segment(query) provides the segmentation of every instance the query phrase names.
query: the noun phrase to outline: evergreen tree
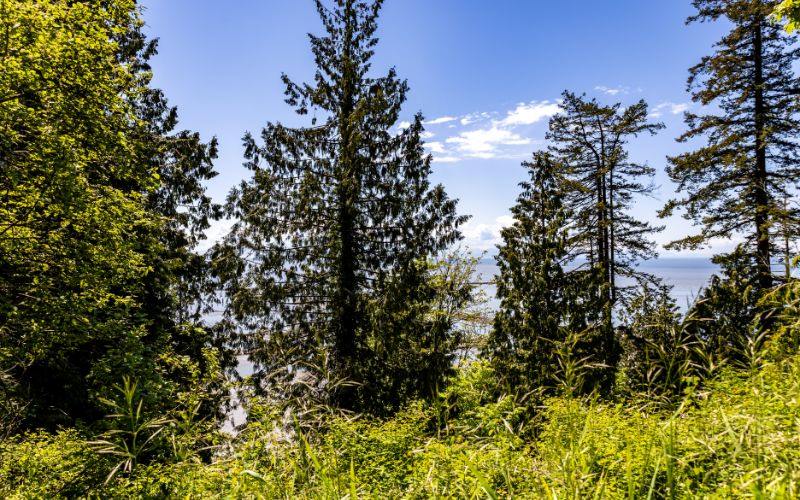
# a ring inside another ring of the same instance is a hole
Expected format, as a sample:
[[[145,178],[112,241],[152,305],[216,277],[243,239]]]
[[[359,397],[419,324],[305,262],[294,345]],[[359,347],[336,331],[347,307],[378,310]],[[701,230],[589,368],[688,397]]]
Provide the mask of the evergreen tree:
[[[228,238],[216,251],[218,269],[229,298],[228,326],[241,325],[240,347],[250,354],[261,375],[283,373],[290,379],[311,366],[324,369],[335,380],[347,379],[359,387],[341,386],[332,392],[334,403],[345,409],[387,409],[397,402],[374,399],[383,386],[402,384],[415,387],[416,372],[399,370],[376,377],[375,358],[403,360],[413,340],[431,333],[417,324],[412,307],[426,274],[425,260],[461,238],[457,228],[465,219],[455,214],[456,202],[447,198],[442,186],[430,186],[431,158],[423,153],[421,116],[416,116],[409,128],[393,133],[409,87],[392,69],[383,77],[368,76],[377,39],[375,35],[381,1],[337,0],[330,9],[321,0],[315,3],[326,32],[323,37],[309,35],[317,68],[313,84],[297,85],[285,77],[287,102],[301,114],[316,113],[310,127],[292,128],[269,123],[262,133],[262,145],[249,135],[244,138],[248,166],[254,176],[230,194],[229,214],[239,219]],[[377,301],[383,304],[379,315],[370,305]]]
[[[562,168],[548,153],[540,152],[535,154],[532,162],[522,163],[529,170],[530,180],[520,184],[522,192],[511,210],[515,221],[513,225],[502,230],[503,243],[500,247],[497,259],[499,274],[496,280],[497,294],[500,304],[487,345],[487,351],[507,390],[526,392],[533,388],[553,389],[558,368],[556,346],[565,340],[570,332],[585,332],[588,326],[584,312],[595,305],[591,295],[583,291],[585,273],[565,271],[563,266],[569,262],[569,213],[564,203],[563,179],[560,178]],[[580,348],[588,347],[586,342],[581,342]]]
[[[567,224],[571,229],[569,245],[570,258],[578,264],[578,269],[585,269],[592,273],[597,307],[602,316],[602,342],[598,345],[600,361],[610,368],[615,366],[619,358],[619,347],[616,342],[613,325],[613,310],[624,290],[617,280],[621,276],[647,280],[649,277],[635,270],[636,262],[655,256],[654,244],[648,237],[661,229],[637,219],[630,214],[631,205],[636,196],[649,195],[653,189],[651,181],[654,171],[652,167],[632,161],[625,147],[629,140],[643,134],[656,134],[664,125],[648,121],[648,105],[642,101],[623,109],[620,104],[605,106],[569,92],[563,92],[562,112],[551,119],[547,137],[552,143],[551,152],[564,166],[564,204],[570,207],[571,214]]]
[[[728,238],[743,234],[758,264],[758,287],[763,290],[772,286],[771,258],[774,252],[773,232],[780,223],[796,223],[799,213],[781,211],[781,202],[797,185],[800,174],[798,151],[800,146],[795,139],[800,126],[796,93],[800,85],[792,67],[800,52],[783,30],[769,18],[777,2],[766,0],[694,0],[697,13],[687,21],[698,22],[725,20],[731,24],[731,30],[715,46],[715,52],[690,69],[688,84],[694,101],[704,106],[714,105],[718,111],[704,114],[686,113],[689,130],[677,139],[681,142],[705,138],[706,144],[698,149],[670,158],[668,172],[684,197],[669,202],[661,213],[667,217],[677,208],[685,209],[685,217],[700,226],[699,233],[670,243],[669,248],[696,248],[715,238]]]
[[[714,357],[718,363],[729,362],[740,365],[747,363],[752,344],[761,333],[761,327],[756,321],[759,312],[758,293],[759,268],[757,259],[746,247],[740,246],[731,254],[716,256],[711,260],[720,267],[720,273],[713,276],[708,284],[688,311],[686,329],[694,341],[702,345],[705,355]]]
[[[630,300],[624,311],[623,343],[625,352],[622,361],[625,384],[629,390],[646,393],[650,397],[658,396],[667,398],[667,403],[683,395],[683,391],[695,373],[695,366],[692,357],[698,345],[682,326],[682,319],[675,301],[671,294],[671,288],[662,284],[655,286],[646,283]]]

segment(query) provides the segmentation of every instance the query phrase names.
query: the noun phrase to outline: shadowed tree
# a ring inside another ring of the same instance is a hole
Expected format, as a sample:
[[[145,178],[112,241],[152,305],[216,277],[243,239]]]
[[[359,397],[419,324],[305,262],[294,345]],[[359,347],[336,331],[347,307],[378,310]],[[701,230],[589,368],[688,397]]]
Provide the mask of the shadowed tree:
[[[331,6],[317,0],[317,9],[325,30],[324,36],[309,35],[317,69],[313,83],[297,85],[285,76],[287,102],[302,116],[314,111],[311,126],[295,129],[271,123],[262,131],[260,144],[248,134],[243,141],[253,177],[230,193],[228,212],[239,220],[224,243],[216,249],[218,270],[230,301],[226,321],[230,328],[241,328],[240,345],[258,366],[257,378],[282,373],[291,380],[300,370],[328,381],[346,379],[358,385],[342,385],[330,391],[334,403],[343,409],[385,411],[394,403],[375,396],[402,378],[404,386],[414,386],[415,372],[402,370],[377,376],[374,359],[403,359],[414,339],[429,334],[414,318],[412,305],[427,273],[425,260],[461,238],[457,228],[466,218],[456,215],[456,203],[448,198],[441,186],[430,186],[431,158],[423,153],[422,118],[418,114],[406,129],[395,129],[409,87],[392,69],[383,77],[369,77],[381,1],[336,0]],[[372,307],[376,300],[384,305],[378,316]]]
[[[591,343],[586,335],[593,315],[590,311],[596,304],[591,292],[585,286],[585,280],[591,277],[584,271],[567,272],[564,268],[571,260],[569,252],[570,231],[568,223],[570,214],[564,203],[564,181],[561,177],[563,168],[548,153],[537,152],[531,162],[522,163],[529,170],[530,180],[520,184],[522,191],[512,209],[515,224],[502,230],[502,242],[497,258],[499,274],[496,280],[497,294],[500,304],[487,344],[486,351],[497,371],[501,375],[505,389],[510,392],[525,392],[538,389],[551,390],[556,386],[556,376],[559,370],[556,348],[566,340],[570,332],[580,332],[584,335],[579,345],[574,345],[584,354],[572,353],[579,358],[589,353]]]
[[[213,176],[214,143],[206,145],[190,132],[174,133],[176,113],[150,85],[151,74],[146,62],[156,49],[141,33],[143,24],[134,0],[90,2],[60,0],[33,2],[15,0],[0,2],[0,155],[0,362],[3,398],[23,400],[27,425],[52,427],[80,420],[88,424],[104,415],[100,400],[124,374],[139,377],[151,403],[162,409],[174,407],[179,394],[198,394],[198,383],[214,380],[217,398],[206,406],[207,413],[217,413],[223,392],[218,376],[219,359],[208,330],[201,328],[196,308],[203,265],[193,250],[214,211],[204,192],[203,181]]]

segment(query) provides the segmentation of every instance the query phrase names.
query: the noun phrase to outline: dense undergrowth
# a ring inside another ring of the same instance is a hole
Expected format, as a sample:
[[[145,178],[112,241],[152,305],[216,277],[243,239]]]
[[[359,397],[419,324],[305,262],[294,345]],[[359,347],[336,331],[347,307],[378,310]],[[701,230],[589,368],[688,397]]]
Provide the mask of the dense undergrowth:
[[[36,432],[5,442],[0,447],[0,496],[11,498],[99,497],[266,498],[542,498],[637,498],[728,497],[791,498],[800,495],[800,356],[795,355],[748,373],[730,371],[703,388],[689,391],[681,404],[667,409],[644,400],[637,403],[558,397],[533,406],[507,398],[487,400],[495,380],[490,367],[481,361],[466,365],[436,404],[415,404],[388,421],[331,417],[318,432],[304,432],[280,425],[284,417],[269,418],[267,411],[229,443],[216,447],[210,464],[191,454],[161,465],[141,466],[104,482],[117,459],[96,453],[96,448],[74,429],[51,435]]]

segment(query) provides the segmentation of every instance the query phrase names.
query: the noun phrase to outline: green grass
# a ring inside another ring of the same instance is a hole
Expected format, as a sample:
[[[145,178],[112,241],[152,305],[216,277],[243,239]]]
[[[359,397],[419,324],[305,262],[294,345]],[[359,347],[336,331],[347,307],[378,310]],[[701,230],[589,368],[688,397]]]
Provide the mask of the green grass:
[[[527,407],[507,398],[486,401],[493,376],[487,365],[478,362],[464,369],[439,405],[415,404],[389,421],[336,418],[327,423],[325,432],[302,435],[277,432],[273,421],[254,423],[210,465],[189,461],[138,467],[131,476],[122,475],[103,487],[109,460],[93,453],[72,430],[53,436],[35,434],[0,445],[0,496],[12,498],[52,498],[58,496],[224,498],[577,498],[796,498],[800,491],[800,355],[765,366],[749,375],[732,371],[686,398],[676,409],[655,411],[643,401],[604,402],[590,399],[554,398],[537,407]]]

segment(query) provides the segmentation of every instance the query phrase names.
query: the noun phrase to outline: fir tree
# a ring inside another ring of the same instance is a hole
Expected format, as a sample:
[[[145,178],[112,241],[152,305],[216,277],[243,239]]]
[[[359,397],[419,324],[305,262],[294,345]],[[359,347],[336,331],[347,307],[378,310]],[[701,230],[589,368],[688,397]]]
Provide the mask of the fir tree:
[[[687,22],[726,21],[732,24],[731,30],[715,46],[715,52],[690,69],[688,84],[694,101],[704,106],[715,106],[719,111],[704,114],[686,113],[689,130],[677,139],[681,142],[705,138],[706,144],[698,149],[670,158],[669,174],[684,197],[669,202],[661,213],[667,217],[677,208],[685,209],[685,217],[700,226],[699,233],[670,243],[670,248],[697,248],[715,238],[728,238],[744,234],[749,249],[758,261],[758,287],[763,290],[772,286],[771,258],[774,252],[773,233],[779,224],[792,225],[798,220],[798,213],[781,211],[781,202],[797,184],[800,174],[798,151],[800,146],[795,139],[800,126],[797,118],[798,106],[796,92],[800,85],[791,66],[800,54],[800,48],[792,46],[789,36],[769,18],[777,2],[761,0],[694,0],[697,12]]]
[[[317,68],[313,84],[295,84],[285,76],[287,102],[302,116],[314,111],[311,127],[292,128],[269,123],[262,133],[262,145],[248,134],[244,139],[248,164],[254,176],[230,194],[229,213],[239,219],[223,245],[216,249],[218,268],[229,296],[228,323],[242,325],[241,348],[250,353],[261,375],[309,370],[309,366],[326,369],[329,381],[346,379],[360,386],[332,390],[333,403],[345,409],[384,408],[391,402],[373,400],[375,394],[385,392],[379,387],[399,384],[414,385],[415,372],[399,370],[379,376],[373,373],[375,357],[403,359],[412,339],[429,334],[419,329],[409,306],[426,275],[425,260],[461,238],[457,228],[465,219],[455,214],[456,202],[447,198],[442,186],[430,186],[431,158],[423,153],[421,116],[417,115],[409,127],[394,133],[408,89],[407,82],[398,78],[393,68],[383,77],[369,77],[376,39],[377,20],[382,1],[337,0],[330,10],[321,0],[315,3],[326,32],[324,36],[309,35]],[[376,299],[383,304],[383,318],[370,307]]]
[[[651,179],[655,170],[650,166],[632,161],[625,148],[628,141],[642,134],[656,134],[664,125],[648,121],[648,105],[642,101],[623,109],[620,104],[606,106],[566,91],[563,95],[562,112],[551,119],[547,138],[552,142],[551,152],[564,166],[564,203],[570,207],[571,214],[568,223],[571,230],[569,246],[571,259],[578,264],[578,269],[585,269],[592,273],[598,310],[602,316],[603,339],[598,347],[602,363],[613,369],[619,358],[619,347],[615,339],[613,324],[613,310],[624,290],[617,280],[621,276],[646,280],[650,277],[636,271],[636,262],[655,256],[654,244],[648,237],[661,229],[637,219],[629,213],[634,197],[649,195],[653,189]]]
[[[583,290],[585,272],[566,272],[563,266],[569,262],[569,213],[564,203],[563,181],[560,177],[562,168],[549,154],[541,152],[535,154],[532,162],[522,163],[529,170],[530,180],[520,184],[522,192],[511,210],[515,221],[513,225],[502,230],[503,243],[500,247],[497,259],[499,275],[496,281],[500,307],[494,319],[494,326],[488,341],[487,350],[495,368],[501,375],[507,391],[554,388],[558,366],[556,347],[567,338],[569,332],[586,332],[588,325],[587,316],[581,313],[594,305],[591,295]]]

